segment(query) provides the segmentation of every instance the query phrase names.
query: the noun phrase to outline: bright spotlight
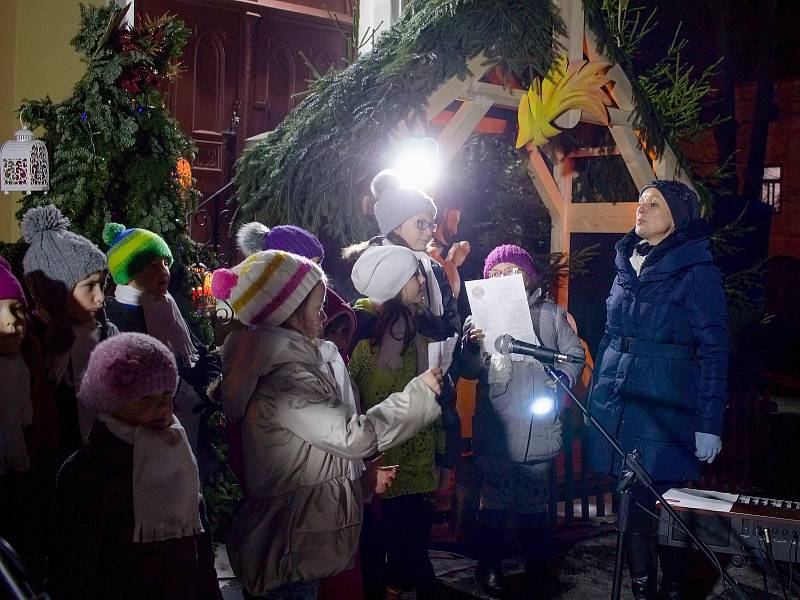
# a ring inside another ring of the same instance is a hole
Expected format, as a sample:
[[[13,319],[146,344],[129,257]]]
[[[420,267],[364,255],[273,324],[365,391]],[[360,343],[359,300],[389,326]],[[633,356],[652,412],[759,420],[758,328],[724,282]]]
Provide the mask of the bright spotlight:
[[[548,396],[543,396],[535,399],[531,406],[531,411],[534,415],[543,416],[552,412],[554,407],[554,400]]]
[[[436,140],[432,138],[424,138],[406,137],[400,142],[395,151],[391,168],[398,172],[403,185],[427,191],[440,175],[439,150]]]

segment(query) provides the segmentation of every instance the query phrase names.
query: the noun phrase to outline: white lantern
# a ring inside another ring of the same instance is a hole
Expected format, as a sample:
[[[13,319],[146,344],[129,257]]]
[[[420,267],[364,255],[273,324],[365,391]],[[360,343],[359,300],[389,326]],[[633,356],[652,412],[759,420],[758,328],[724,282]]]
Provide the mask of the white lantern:
[[[0,189],[6,194],[16,190],[26,193],[42,191],[46,194],[49,188],[49,163],[48,154],[45,144],[41,141],[35,140],[33,134],[25,125],[20,117],[22,128],[15,132],[15,140],[4,143],[0,152]]]

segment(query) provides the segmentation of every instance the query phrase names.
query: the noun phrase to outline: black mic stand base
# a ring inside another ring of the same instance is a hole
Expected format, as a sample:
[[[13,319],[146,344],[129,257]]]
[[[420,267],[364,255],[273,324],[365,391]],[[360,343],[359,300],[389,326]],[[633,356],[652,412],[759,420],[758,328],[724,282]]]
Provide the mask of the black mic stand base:
[[[647,488],[656,498],[678,526],[705,556],[719,571],[723,580],[723,585],[730,589],[737,600],[748,600],[748,596],[723,568],[707,545],[698,539],[672,507],[653,486],[651,476],[639,461],[638,452],[625,453],[619,443],[588,411],[584,405],[561,379],[552,366],[544,364],[544,370],[580,409],[586,418],[602,435],[618,455],[623,459],[619,485],[617,490],[620,494],[617,524],[617,543],[611,600],[620,600],[625,547],[627,538],[630,513],[631,489],[637,482]]]

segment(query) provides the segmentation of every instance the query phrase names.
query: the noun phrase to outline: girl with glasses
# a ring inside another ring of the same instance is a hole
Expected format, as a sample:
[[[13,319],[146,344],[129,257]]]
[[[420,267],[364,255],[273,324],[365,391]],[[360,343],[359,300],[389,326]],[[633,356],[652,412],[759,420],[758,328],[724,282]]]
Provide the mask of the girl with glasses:
[[[473,327],[472,318],[468,317],[465,324],[461,371],[462,378],[479,379],[473,425],[473,446],[483,473],[479,518],[480,559],[476,572],[477,581],[489,595],[500,596],[503,592],[503,576],[501,565],[507,516],[510,510],[514,510],[525,558],[526,598],[547,597],[547,588],[553,584],[552,554],[547,525],[547,510],[551,461],[562,449],[561,427],[552,383],[539,362],[532,358],[520,355],[490,356],[481,352],[484,332]],[[539,285],[540,276],[529,253],[519,246],[509,244],[497,247],[486,257],[483,274],[486,279],[521,274],[526,288],[533,328],[542,345],[583,359],[585,355],[580,340],[568,322],[566,313],[560,306],[545,298]],[[563,382],[570,387],[579,380],[582,368],[579,364],[560,365]]]

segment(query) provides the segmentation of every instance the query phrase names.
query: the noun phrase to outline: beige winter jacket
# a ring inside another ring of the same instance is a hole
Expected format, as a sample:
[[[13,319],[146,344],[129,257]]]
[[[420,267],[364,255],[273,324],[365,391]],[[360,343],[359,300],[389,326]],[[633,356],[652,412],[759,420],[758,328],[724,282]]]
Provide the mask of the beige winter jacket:
[[[228,547],[232,566],[249,593],[258,596],[287,583],[315,580],[346,568],[356,552],[361,527],[362,501],[359,479],[353,475],[351,459],[363,458],[405,441],[438,418],[441,411],[432,391],[417,377],[400,393],[395,393],[362,415],[342,400],[329,364],[323,362],[317,343],[296,332],[282,328],[265,328],[231,333],[223,347],[223,406],[227,417],[234,421],[242,419],[245,475],[249,496],[235,520]]]

